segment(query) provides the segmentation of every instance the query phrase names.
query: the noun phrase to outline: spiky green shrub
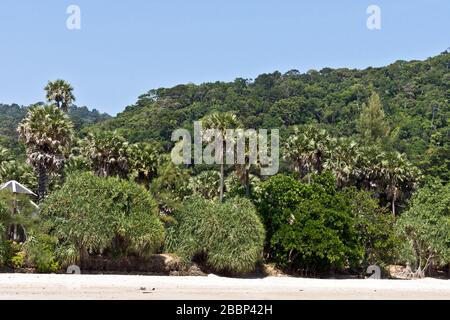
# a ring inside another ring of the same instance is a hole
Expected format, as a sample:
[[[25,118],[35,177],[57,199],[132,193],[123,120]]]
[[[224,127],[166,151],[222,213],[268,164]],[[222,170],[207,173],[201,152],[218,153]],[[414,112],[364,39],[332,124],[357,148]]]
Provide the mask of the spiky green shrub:
[[[164,236],[163,226],[158,217],[157,204],[145,188],[140,186],[135,183],[117,178],[101,178],[88,173],[69,176],[63,187],[49,196],[41,206],[41,217],[52,224],[50,232],[58,238],[61,244],[77,249],[79,253],[108,253],[114,256],[124,256],[130,254],[145,256],[155,252],[161,247]]]
[[[198,255],[205,255],[206,263],[213,271],[228,273],[245,273],[254,270],[256,264],[261,257],[265,233],[264,228],[251,202],[243,198],[234,198],[223,203],[207,200],[203,198],[195,197],[186,201],[181,209],[174,214],[178,223],[170,227],[167,232],[167,244],[166,251],[175,253],[188,262]]]

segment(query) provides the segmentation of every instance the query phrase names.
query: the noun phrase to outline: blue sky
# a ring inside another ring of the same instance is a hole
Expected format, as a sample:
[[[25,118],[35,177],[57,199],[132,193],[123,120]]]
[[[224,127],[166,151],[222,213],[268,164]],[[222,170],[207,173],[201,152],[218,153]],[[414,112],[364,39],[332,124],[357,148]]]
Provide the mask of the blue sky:
[[[49,79],[64,78],[74,85],[78,105],[83,105],[113,114],[122,111],[126,105],[134,103],[139,95],[153,88],[173,86],[180,83],[218,81],[231,81],[237,77],[253,78],[261,73],[294,69],[304,72],[310,69],[320,69],[326,66],[360,68],[385,65],[398,60],[424,59],[444,51],[450,44],[450,1],[446,0],[382,0],[301,1],[297,0],[163,0],[70,0],[0,0],[0,103],[15,103],[27,105],[44,99],[43,87]],[[381,30],[370,30],[366,27],[367,7],[373,3],[381,8]],[[81,30],[66,29],[67,7],[72,4],[78,5],[81,10]]]

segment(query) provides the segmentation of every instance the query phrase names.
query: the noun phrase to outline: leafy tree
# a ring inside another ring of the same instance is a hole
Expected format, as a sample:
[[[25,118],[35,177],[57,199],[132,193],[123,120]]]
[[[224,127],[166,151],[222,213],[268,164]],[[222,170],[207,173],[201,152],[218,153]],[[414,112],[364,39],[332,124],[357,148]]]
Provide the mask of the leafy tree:
[[[427,174],[435,177],[439,177],[442,181],[446,182],[450,182],[450,157],[448,156],[450,153],[450,129],[448,129],[446,134],[443,132],[435,132],[431,137],[429,147],[425,152],[426,158],[420,163],[423,168],[423,171]]]
[[[370,265],[375,264],[385,268],[390,264],[394,263],[397,256],[397,249],[400,244],[399,240],[395,233],[395,221],[388,209],[384,207],[380,207],[378,201],[371,192],[364,191],[360,191],[353,187],[344,190],[344,194],[351,208],[352,215],[354,222],[354,227],[358,237],[358,243],[362,245],[364,249],[364,254],[361,263],[364,270]]]
[[[195,197],[185,202],[183,206],[174,214],[178,223],[172,226],[167,230],[166,251],[176,253],[186,262],[190,261],[195,258],[203,256],[207,266],[216,272],[237,274],[250,272],[255,269],[257,262],[261,259],[264,239],[264,227],[260,221],[255,209],[249,200],[241,198],[229,199],[223,203]]]
[[[335,179],[326,173],[311,184],[303,184],[289,177],[280,175],[268,179],[263,185],[258,209],[264,220],[268,233],[267,241],[271,258],[284,268],[313,272],[335,269],[343,269],[348,263],[353,264],[357,263],[363,254],[363,247],[358,242],[357,232],[354,228],[351,209],[344,196],[335,190]]]
[[[59,79],[54,81],[49,81],[44,90],[47,92],[46,97],[49,102],[54,102],[57,108],[62,110],[67,113],[69,110],[69,108],[75,99],[75,97],[73,94],[73,87],[67,82],[63,80]]]
[[[413,268],[411,275],[415,277],[424,277],[432,264],[436,267],[445,265],[450,263],[450,185],[443,185],[438,181],[432,181],[422,188],[418,190],[411,200],[408,210],[401,215],[397,222],[397,231],[404,241],[404,247],[402,253],[403,259],[410,263]]]
[[[53,106],[36,106],[29,111],[26,118],[19,124],[18,130],[21,140],[27,145],[27,151],[28,163],[35,168],[39,175],[38,186],[38,194],[40,201],[45,197],[49,173],[54,172],[60,172],[64,165],[64,161],[68,156],[73,133],[73,126],[67,115],[59,109]]]

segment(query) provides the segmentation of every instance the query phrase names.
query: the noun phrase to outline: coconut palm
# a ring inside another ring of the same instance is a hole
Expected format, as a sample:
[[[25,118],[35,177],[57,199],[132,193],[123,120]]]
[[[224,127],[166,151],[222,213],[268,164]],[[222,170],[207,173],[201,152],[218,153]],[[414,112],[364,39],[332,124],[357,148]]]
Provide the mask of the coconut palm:
[[[70,145],[73,134],[73,125],[66,114],[55,106],[34,106],[29,111],[25,119],[18,125],[19,139],[24,142],[27,148],[27,161],[37,172],[39,177],[38,182],[38,194],[40,201],[45,197],[49,173],[54,172],[60,172],[64,165],[64,160],[68,157]]]
[[[124,138],[115,132],[101,131],[90,132],[83,142],[82,151],[84,156],[88,161],[91,168],[98,176],[102,177],[113,176],[126,177],[129,171],[128,150],[128,143],[125,138]]]
[[[73,94],[73,88],[70,83],[69,83],[64,80],[59,79],[54,81],[49,81],[44,90],[47,92],[46,97],[49,102],[54,102],[57,107],[67,113],[71,104],[75,101],[75,97]]]
[[[231,112],[227,112],[223,113],[216,112],[211,114],[204,117],[201,122],[203,129],[212,129],[216,130],[220,137],[223,142],[223,146],[222,150],[224,151],[226,147],[227,140],[226,131],[228,129],[233,129],[238,128],[240,124],[235,114]],[[225,152],[222,152],[222,158],[220,162],[220,188],[219,197],[221,202],[223,201],[224,191],[224,164],[225,160],[224,158]],[[210,142],[211,137],[207,137],[203,135],[204,139]]]
[[[321,173],[323,169],[325,157],[329,149],[330,137],[326,130],[318,128],[315,126],[310,125],[305,127],[299,127],[295,128],[294,132],[288,139],[284,146],[284,153],[283,158],[293,164],[295,171],[299,173],[301,177],[308,176],[308,183],[311,183],[310,176],[313,173]]]

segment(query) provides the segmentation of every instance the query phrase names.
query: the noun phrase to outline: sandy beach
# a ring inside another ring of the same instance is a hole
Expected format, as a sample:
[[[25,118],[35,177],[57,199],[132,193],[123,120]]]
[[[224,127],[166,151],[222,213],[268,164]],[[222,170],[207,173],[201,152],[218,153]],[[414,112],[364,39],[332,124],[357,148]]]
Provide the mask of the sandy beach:
[[[206,277],[183,277],[120,275],[48,275],[26,274],[0,274],[0,299],[4,300],[27,299],[59,299],[66,300],[103,299],[139,299],[171,299],[180,300],[215,299],[219,300],[226,299],[232,300],[248,299],[300,299],[341,299],[345,300],[380,299],[450,299],[450,281],[434,279],[408,280],[330,280],[283,277],[269,277],[261,279],[237,279],[220,277],[213,275]]]

